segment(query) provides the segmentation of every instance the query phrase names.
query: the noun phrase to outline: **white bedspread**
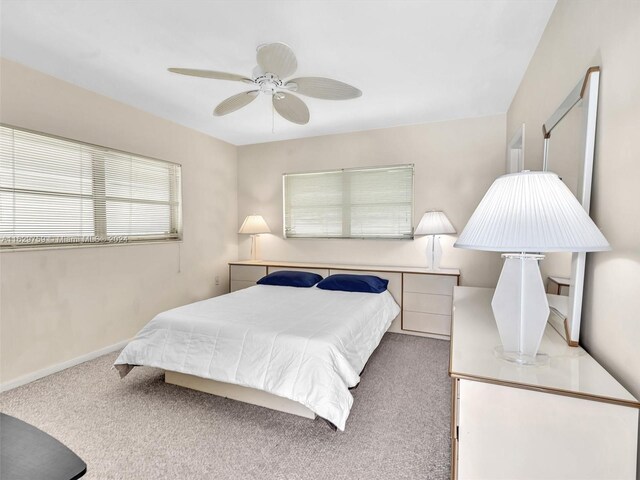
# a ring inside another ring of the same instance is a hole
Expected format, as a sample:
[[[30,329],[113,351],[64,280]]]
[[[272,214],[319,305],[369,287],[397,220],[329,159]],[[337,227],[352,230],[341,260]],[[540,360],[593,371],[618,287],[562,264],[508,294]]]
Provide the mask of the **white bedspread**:
[[[133,366],[150,366],[263,390],[299,402],[343,430],[354,399],[348,389],[358,384],[360,372],[400,309],[388,291],[379,294],[327,291],[315,288],[301,288],[258,285],[243,290],[166,311],[157,315],[123,350],[114,364],[124,377]]]

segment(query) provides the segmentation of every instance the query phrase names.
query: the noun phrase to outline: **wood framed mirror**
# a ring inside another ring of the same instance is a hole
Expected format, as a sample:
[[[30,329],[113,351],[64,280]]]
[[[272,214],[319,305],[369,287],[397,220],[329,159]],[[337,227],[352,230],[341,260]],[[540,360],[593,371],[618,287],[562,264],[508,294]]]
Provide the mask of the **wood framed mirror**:
[[[595,143],[600,66],[589,67],[584,77],[574,88],[543,126],[544,142],[543,170],[557,173],[577,198],[588,214],[590,209],[592,176],[595,150]],[[549,282],[547,288],[552,290],[557,287],[556,294],[550,303],[564,318],[564,331],[560,332],[571,346],[578,346],[581,322],[586,253],[554,253],[548,255],[542,269]],[[568,291],[562,292],[560,283],[567,283]]]

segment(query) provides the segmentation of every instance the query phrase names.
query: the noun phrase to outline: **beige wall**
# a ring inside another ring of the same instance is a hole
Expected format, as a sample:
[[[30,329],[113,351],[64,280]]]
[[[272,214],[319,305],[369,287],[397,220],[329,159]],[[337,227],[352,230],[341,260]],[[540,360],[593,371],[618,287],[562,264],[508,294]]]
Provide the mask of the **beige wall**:
[[[508,113],[508,139],[522,122],[526,123],[526,167],[533,169],[541,169],[542,145],[541,126],[592,64],[602,66],[591,211],[592,216],[613,247],[612,252],[588,254],[581,342],[594,356],[636,396],[640,398],[640,254],[640,143],[637,138],[640,131],[640,1],[573,1],[559,0],[557,5]]]
[[[427,208],[444,209],[460,231],[491,182],[504,168],[505,115],[248,146],[238,148],[30,69],[4,59],[0,65],[1,98],[0,122],[180,163],[183,167],[184,243],[19,251],[0,253],[0,382],[5,383],[130,338],[155,314],[170,307],[226,292],[228,271],[226,261],[238,259],[238,241],[242,258],[249,258],[249,238],[235,235],[240,221],[250,212],[263,213],[274,232],[281,232],[281,176],[282,172],[365,165],[416,163],[415,222]],[[412,241],[312,240],[283,240],[281,235],[265,235],[262,240],[264,258],[276,259],[379,264],[424,265],[426,238]],[[465,285],[494,285],[501,266],[496,254],[451,249],[454,237],[443,237],[443,266],[461,267]],[[216,275],[220,276],[220,286],[213,284]]]
[[[491,183],[505,169],[505,115],[486,117],[334,135],[238,147],[238,222],[246,215],[256,213],[264,216],[274,234],[260,236],[262,258],[273,260],[339,262],[362,264],[420,266],[426,263],[425,249],[427,239],[423,237],[413,241],[393,240],[321,239],[282,239],[282,173],[349,167],[415,163],[415,225],[427,209],[442,209],[460,232]],[[495,286],[501,265],[498,254],[450,248],[455,237],[442,237],[443,249],[442,267],[461,267],[463,285]],[[239,258],[249,258],[250,240],[240,235]]]
[[[130,338],[157,313],[168,308],[226,292],[228,269],[226,262],[237,258],[236,167],[236,147],[8,61],[1,61],[1,122],[183,164],[183,190],[184,240],[182,244],[175,243],[8,252],[0,254],[0,379],[3,383]],[[220,275],[220,285],[215,287],[214,278]]]

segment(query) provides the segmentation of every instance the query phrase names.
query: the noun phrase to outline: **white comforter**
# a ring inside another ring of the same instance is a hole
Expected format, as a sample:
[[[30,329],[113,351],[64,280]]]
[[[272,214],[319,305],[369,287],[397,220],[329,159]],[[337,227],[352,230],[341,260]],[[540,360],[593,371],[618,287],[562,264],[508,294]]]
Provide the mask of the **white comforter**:
[[[122,351],[115,364],[123,377],[136,365],[150,366],[259,389],[297,401],[343,430],[354,399],[348,389],[358,384],[360,372],[400,309],[388,291],[379,294],[327,291],[315,288],[301,288],[258,285],[243,290],[166,311],[155,316]]]

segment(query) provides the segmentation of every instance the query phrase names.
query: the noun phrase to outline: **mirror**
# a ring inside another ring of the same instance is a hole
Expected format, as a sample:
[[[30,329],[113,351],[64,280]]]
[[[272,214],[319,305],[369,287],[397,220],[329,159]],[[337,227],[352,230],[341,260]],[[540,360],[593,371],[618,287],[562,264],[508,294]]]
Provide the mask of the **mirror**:
[[[558,174],[588,213],[590,205],[592,173],[594,157],[598,94],[600,67],[590,67],[585,76],[575,87],[543,126],[544,144],[543,170],[548,170]],[[578,346],[579,339],[586,255],[585,253],[549,253],[541,266],[543,277],[547,279],[547,291],[554,296],[550,299],[550,305],[563,320],[564,326],[559,330],[570,346]]]
[[[506,157],[506,174],[521,172],[524,168],[525,131],[525,124],[522,124],[520,130],[519,129],[508,143]]]

